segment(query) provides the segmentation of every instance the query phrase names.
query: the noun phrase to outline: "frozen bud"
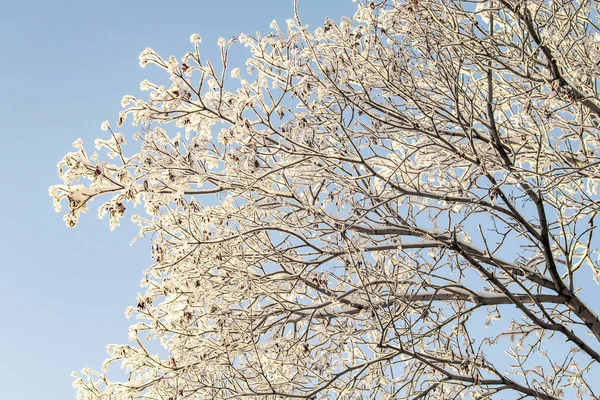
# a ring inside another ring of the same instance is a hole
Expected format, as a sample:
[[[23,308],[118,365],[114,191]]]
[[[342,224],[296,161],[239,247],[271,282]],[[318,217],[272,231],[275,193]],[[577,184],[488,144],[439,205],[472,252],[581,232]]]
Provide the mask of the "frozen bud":
[[[150,48],[145,48],[141,53],[139,57],[139,63],[141,67],[145,67],[151,59],[152,58],[154,53]]]
[[[104,121],[101,125],[101,130],[106,131],[109,129],[110,125],[108,121]]]
[[[127,106],[132,102],[136,103],[135,102],[135,97],[130,95],[127,95],[122,98],[121,103],[122,107],[126,107]]]
[[[196,33],[195,33],[190,36],[190,41],[195,44],[200,43],[201,43],[202,40],[200,35]]]
[[[144,79],[140,84],[140,90],[145,91],[152,89],[156,89],[156,85],[155,85],[146,79]]]

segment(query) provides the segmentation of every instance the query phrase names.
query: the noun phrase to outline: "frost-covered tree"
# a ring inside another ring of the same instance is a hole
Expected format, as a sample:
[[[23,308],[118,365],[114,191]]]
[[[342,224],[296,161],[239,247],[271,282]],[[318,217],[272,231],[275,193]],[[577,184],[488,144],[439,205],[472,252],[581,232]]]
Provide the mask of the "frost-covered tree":
[[[136,205],[143,205],[145,215],[133,216],[142,236],[150,237],[154,263],[144,273],[145,292],[126,313],[136,316],[127,345],[108,345],[109,357],[102,369],[121,363],[129,377],[120,383],[88,369],[74,379],[83,399],[310,399],[599,398],[600,322],[597,312],[600,244],[595,219],[600,209],[600,101],[599,92],[600,38],[598,2],[583,0],[391,0],[375,3],[359,2],[355,16],[308,29],[296,14],[284,27],[273,22],[267,35],[220,40],[222,60],[211,63],[200,56],[200,37],[193,34],[190,54],[165,59],[148,48],[140,55],[140,65],[154,64],[169,73],[164,85],[142,81],[149,94],[145,100],[125,95],[118,125],[129,119],[139,128],[132,151],[126,151],[125,137],[104,124],[107,136],[95,142],[99,153],[86,151],[80,139],[57,167],[64,183],[49,189],[57,207],[67,199],[66,223],[72,227],[95,198],[103,198],[99,216],[109,215],[111,228]],[[228,64],[229,53],[239,42],[252,50],[244,69]],[[161,354],[152,354],[153,341],[165,348]]]

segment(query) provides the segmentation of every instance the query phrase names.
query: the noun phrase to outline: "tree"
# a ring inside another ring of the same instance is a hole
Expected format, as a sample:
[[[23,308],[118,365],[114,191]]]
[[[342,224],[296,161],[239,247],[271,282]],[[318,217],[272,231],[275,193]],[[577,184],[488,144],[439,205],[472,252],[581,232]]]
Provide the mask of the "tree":
[[[107,346],[110,356],[103,369],[120,360],[130,375],[125,382],[110,381],[102,372],[84,371],[75,378],[79,396],[86,399],[277,398],[413,398],[599,398],[600,386],[591,378],[600,372],[600,321],[594,306],[600,267],[595,218],[600,209],[600,99],[598,91],[600,42],[598,3],[585,0],[493,0],[476,2],[455,0],[385,0],[376,4],[360,2],[355,17],[308,30],[297,15],[282,29],[274,22],[268,35],[221,40],[221,67],[201,59],[198,34],[191,37],[194,50],[180,59],[164,59],[149,48],[141,52],[140,65],[154,64],[170,73],[166,87],[146,81],[141,86],[150,92],[146,101],[125,95],[118,126],[130,116],[138,127],[139,152],[129,156],[125,151],[125,137],[104,124],[110,138],[95,140],[101,155],[87,153],[80,140],[58,165],[64,184],[49,189],[57,205],[68,199],[67,224],[72,227],[94,198],[107,197],[98,214],[109,216],[111,227],[116,226],[130,204],[143,204],[147,216],[134,216],[142,236],[151,236],[154,264],[144,273],[145,292],[128,311],[139,319],[130,327],[131,344]],[[252,50],[245,72],[227,65],[230,51],[238,41]],[[165,354],[150,354],[148,341],[161,343]]]

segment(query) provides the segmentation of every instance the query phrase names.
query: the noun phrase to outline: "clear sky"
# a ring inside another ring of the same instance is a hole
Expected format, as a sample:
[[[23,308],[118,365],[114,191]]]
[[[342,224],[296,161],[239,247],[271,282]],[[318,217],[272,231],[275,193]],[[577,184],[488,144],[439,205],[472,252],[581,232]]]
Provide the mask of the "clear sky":
[[[201,49],[205,59],[218,60],[217,39],[242,33],[266,32],[273,18],[283,26],[286,19],[292,16],[293,0],[205,0],[155,1],[128,0],[80,1],[6,0],[0,12],[0,73],[1,79],[0,114],[2,118],[0,156],[0,209],[3,213],[0,241],[0,306],[0,398],[26,400],[75,398],[70,372],[86,367],[99,369],[106,356],[106,343],[126,343],[129,323],[123,315],[127,305],[134,304],[143,270],[151,263],[147,241],[128,246],[136,228],[126,221],[114,232],[109,232],[108,221],[97,219],[94,206],[82,219],[76,229],[66,228],[61,215],[54,212],[48,186],[59,183],[55,164],[69,151],[74,140],[81,137],[91,149],[95,138],[104,136],[99,125],[105,120],[116,121],[121,97],[126,94],[139,95],[139,82],[146,78],[166,83],[169,77],[153,68],[140,69],[137,56],[145,47],[151,47],[164,56],[175,55],[179,58],[193,48],[188,37],[197,32],[203,37]],[[328,16],[337,21],[343,15],[352,15],[356,5],[352,0],[299,0],[302,20],[314,27]],[[242,63],[249,53],[240,45],[236,51],[238,63]]]

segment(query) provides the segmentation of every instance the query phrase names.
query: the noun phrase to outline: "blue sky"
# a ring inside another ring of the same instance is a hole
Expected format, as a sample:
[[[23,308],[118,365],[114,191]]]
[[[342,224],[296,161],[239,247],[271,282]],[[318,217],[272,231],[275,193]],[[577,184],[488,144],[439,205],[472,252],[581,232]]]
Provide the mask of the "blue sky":
[[[126,342],[129,323],[123,314],[127,306],[134,303],[143,271],[150,263],[148,243],[142,242],[128,246],[136,229],[128,222],[111,233],[107,221],[97,220],[94,206],[75,229],[67,229],[62,220],[62,214],[55,213],[48,192],[49,185],[59,183],[55,164],[70,150],[73,140],[81,138],[90,146],[96,137],[101,137],[100,124],[105,120],[116,121],[122,95],[139,93],[139,81],[160,77],[164,83],[167,77],[153,68],[140,69],[137,56],[145,47],[152,47],[164,56],[175,55],[179,58],[192,48],[188,37],[193,33],[201,33],[203,58],[218,60],[217,39],[242,33],[266,32],[272,19],[277,19],[283,27],[285,19],[292,16],[293,0],[227,1],[181,0],[177,2],[128,0],[82,1],[4,1],[0,15],[0,49],[4,62],[0,64],[1,85],[0,112],[3,122],[0,132],[3,144],[0,148],[0,208],[3,212],[0,246],[1,257],[0,302],[2,309],[0,329],[0,383],[0,398],[27,400],[76,398],[70,373],[83,367],[99,368],[106,355],[105,344]],[[337,21],[343,15],[352,15],[356,5],[352,0],[298,0],[303,22],[315,26],[328,16]],[[237,62],[242,63],[248,54],[240,45],[235,52]]]

